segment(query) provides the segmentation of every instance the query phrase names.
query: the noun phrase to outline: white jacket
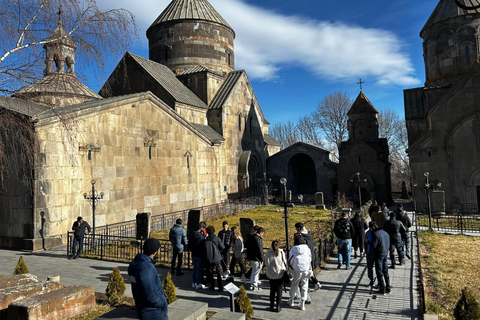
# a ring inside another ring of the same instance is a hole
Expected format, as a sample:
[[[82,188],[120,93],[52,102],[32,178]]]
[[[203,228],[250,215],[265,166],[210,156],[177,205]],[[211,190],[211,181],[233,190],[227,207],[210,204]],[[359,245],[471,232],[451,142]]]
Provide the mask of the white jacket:
[[[265,257],[266,275],[268,279],[278,279],[283,277],[283,274],[286,269],[286,258],[284,253],[282,249],[279,249],[279,253],[278,257],[273,249],[269,249],[266,254]]]
[[[303,244],[301,245],[297,245],[292,247],[290,251],[289,263],[293,270],[302,271],[302,272],[306,271],[311,270],[311,252],[307,244]]]

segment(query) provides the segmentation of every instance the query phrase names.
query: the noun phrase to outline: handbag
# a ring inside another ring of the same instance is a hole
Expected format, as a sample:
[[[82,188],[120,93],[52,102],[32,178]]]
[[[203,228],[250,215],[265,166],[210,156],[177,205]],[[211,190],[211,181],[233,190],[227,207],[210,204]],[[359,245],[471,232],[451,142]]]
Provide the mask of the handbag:
[[[283,274],[282,277],[284,285],[284,286],[291,283],[291,279],[292,279],[289,274],[289,269],[284,259],[284,254],[282,250],[282,260],[286,268],[286,269]],[[285,290],[286,292],[286,289]]]

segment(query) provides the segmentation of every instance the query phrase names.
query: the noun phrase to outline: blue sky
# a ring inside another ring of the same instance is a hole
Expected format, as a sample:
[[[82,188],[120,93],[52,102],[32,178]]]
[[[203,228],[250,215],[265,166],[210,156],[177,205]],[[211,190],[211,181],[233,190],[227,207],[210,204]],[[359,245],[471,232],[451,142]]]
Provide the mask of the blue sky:
[[[437,4],[438,0],[413,1],[409,0],[386,1],[374,0],[359,1],[355,0],[298,0],[294,1],[252,0],[208,0],[236,31],[235,48],[236,69],[245,69],[251,81],[257,97],[268,121],[272,124],[295,120],[313,111],[324,96],[338,90],[346,91],[353,99],[359,94],[359,77],[364,81],[363,91],[378,110],[393,109],[403,118],[403,89],[422,86],[425,78],[423,59],[422,40],[419,36],[420,31]],[[140,40],[130,51],[148,58],[148,45],[145,31],[171,0],[120,0],[114,1],[98,0],[99,5],[104,9],[116,7],[128,9],[136,16]],[[102,83],[88,82],[91,89],[98,91]],[[105,67],[109,74],[117,61]]]

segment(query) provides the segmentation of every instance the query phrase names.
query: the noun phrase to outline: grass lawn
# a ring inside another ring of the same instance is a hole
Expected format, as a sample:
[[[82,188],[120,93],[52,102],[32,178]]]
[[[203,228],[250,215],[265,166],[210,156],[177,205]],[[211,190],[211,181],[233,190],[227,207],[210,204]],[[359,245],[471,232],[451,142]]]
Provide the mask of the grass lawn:
[[[238,212],[232,215],[215,217],[206,220],[207,225],[214,225],[217,234],[222,228],[222,221],[229,221],[229,228],[236,226],[240,227],[239,218],[250,218],[254,220],[256,224],[264,228],[265,232],[263,239],[264,247],[269,248],[273,240],[278,240],[281,246],[285,247],[285,224],[283,216],[284,208],[281,206],[267,205]],[[314,207],[297,206],[293,208],[288,208],[289,217],[288,221],[290,244],[293,245],[293,235],[296,231],[294,227],[295,223],[299,222],[303,222],[308,230],[312,233],[315,242],[333,229],[330,210],[319,210]],[[164,239],[168,239],[168,230],[160,230],[151,233],[153,237]]]
[[[440,319],[453,319],[453,312],[461,294],[461,290],[467,287],[473,290],[478,302],[480,299],[480,263],[480,237],[474,237],[439,234],[432,232],[419,232],[420,249],[422,260],[422,268],[424,273],[425,289],[425,296],[426,312],[432,314],[437,314]]]

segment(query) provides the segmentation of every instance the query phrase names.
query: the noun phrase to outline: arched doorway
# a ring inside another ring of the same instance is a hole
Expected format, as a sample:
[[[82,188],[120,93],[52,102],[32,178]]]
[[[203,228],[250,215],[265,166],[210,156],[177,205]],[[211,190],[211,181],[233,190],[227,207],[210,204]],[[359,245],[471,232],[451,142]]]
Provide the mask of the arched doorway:
[[[300,153],[295,155],[289,160],[287,170],[288,174],[287,181],[288,187],[292,192],[293,195],[303,194],[306,195],[312,195],[316,193],[317,189],[316,173],[315,164],[312,158],[306,154]]]
[[[351,198],[356,205],[360,204],[361,205],[367,202],[371,197],[368,179],[367,175],[361,174],[356,174],[351,178],[349,188],[349,193]]]
[[[263,181],[263,174],[260,169],[260,165],[257,158],[255,156],[251,155],[251,156],[248,163],[248,168],[249,186],[248,191],[247,193],[248,197],[258,197],[262,195],[262,188],[261,188]]]

